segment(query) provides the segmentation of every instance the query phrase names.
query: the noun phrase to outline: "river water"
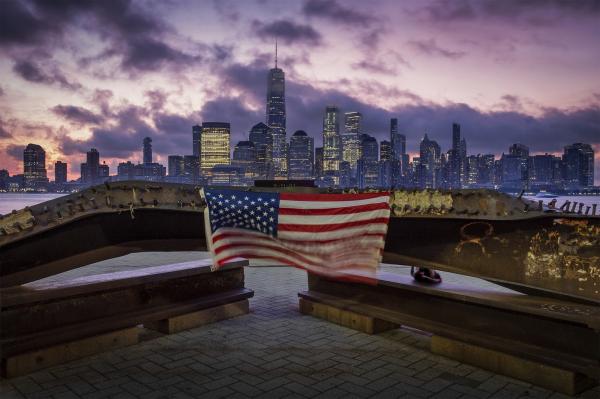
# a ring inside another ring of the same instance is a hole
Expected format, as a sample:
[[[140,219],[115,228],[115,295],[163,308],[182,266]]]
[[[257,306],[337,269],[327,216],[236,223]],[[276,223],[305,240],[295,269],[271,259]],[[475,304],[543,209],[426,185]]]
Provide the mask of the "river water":
[[[12,210],[17,210],[63,196],[65,194],[47,193],[30,193],[26,194],[22,193],[0,193],[0,214],[6,214],[12,212]],[[600,214],[600,196],[561,196],[557,198],[557,208],[567,200],[574,202],[584,203],[587,207],[593,204],[598,204],[597,214]],[[546,204],[553,199],[546,198],[524,197],[529,199],[536,200],[542,199],[545,205]]]

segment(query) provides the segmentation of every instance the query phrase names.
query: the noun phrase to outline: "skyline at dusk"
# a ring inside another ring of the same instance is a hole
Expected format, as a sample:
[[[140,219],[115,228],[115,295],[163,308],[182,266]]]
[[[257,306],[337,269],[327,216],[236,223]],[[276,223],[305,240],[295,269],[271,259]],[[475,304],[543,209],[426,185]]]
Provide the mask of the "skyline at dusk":
[[[425,133],[446,149],[450,147],[452,122],[460,123],[471,154],[507,152],[512,143],[524,143],[535,153],[562,154],[564,146],[577,142],[590,143],[600,158],[600,49],[595,41],[600,35],[600,3],[595,1],[564,2],[560,1],[443,1],[413,2],[377,1],[369,3],[328,0],[232,2],[138,1],[84,2],[5,1],[0,16],[0,152],[1,166],[13,174],[22,173],[22,153],[27,143],[38,143],[45,148],[49,175],[56,160],[69,163],[69,178],[79,178],[79,167],[90,148],[97,148],[112,169],[125,160],[141,161],[142,138],[152,137],[155,161],[166,164],[168,154],[191,154],[193,125],[208,121],[230,122],[232,143],[246,139],[251,126],[264,121],[267,73],[273,67],[275,39],[279,44],[278,64],[286,73],[287,137],[302,129],[315,139],[315,146],[321,146],[324,107],[334,103],[344,112],[361,111],[364,131],[380,141],[389,138],[389,118],[398,118],[398,131],[407,136],[407,151],[415,155]],[[596,185],[600,180],[600,162],[596,163]]]

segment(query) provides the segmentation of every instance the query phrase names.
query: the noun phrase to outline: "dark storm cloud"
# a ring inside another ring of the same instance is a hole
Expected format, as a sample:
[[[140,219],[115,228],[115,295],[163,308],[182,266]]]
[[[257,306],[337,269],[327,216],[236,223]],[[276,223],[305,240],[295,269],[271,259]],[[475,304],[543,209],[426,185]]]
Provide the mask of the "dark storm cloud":
[[[122,66],[125,70],[152,71],[158,70],[165,66],[172,66],[176,69],[191,65],[196,62],[200,62],[203,58],[198,55],[191,55],[175,49],[163,42],[149,37],[144,37],[129,41],[123,55]]]
[[[248,132],[253,125],[259,122],[264,122],[265,118],[265,114],[264,110],[255,110],[246,105],[243,99],[234,97],[220,97],[205,103],[201,111],[202,121],[208,121],[229,122],[231,125],[231,134],[232,132],[231,145],[234,146],[240,140],[247,139]]]
[[[369,60],[362,60],[362,61],[352,64],[352,68],[363,70],[372,73],[395,76],[396,74],[396,68],[387,65],[380,62],[376,62]]]
[[[0,45],[27,45],[35,51],[64,47],[66,30],[74,26],[83,27],[96,35],[109,46],[97,55],[81,59],[81,65],[85,67],[115,56],[120,57],[121,68],[131,74],[139,72],[156,71],[168,66],[176,70],[192,65],[205,58],[199,53],[206,53],[217,59],[226,57],[226,51],[222,48],[216,49],[210,46],[201,46],[192,53],[178,49],[167,43],[165,37],[173,32],[172,28],[163,23],[159,17],[152,15],[148,6],[141,6],[128,0],[94,1],[64,0],[59,1],[32,0],[20,2],[2,2],[3,11],[0,15]],[[46,83],[47,79],[39,78],[39,82]]]
[[[21,160],[23,156],[23,152],[25,148],[25,146],[12,144],[9,144],[9,145],[5,147],[5,150],[6,154],[16,160]]]
[[[565,17],[578,17],[593,16],[600,13],[600,2],[596,0],[505,0],[501,1],[493,0],[437,0],[425,6],[420,11],[421,15],[433,22],[442,22],[465,21],[481,18],[497,18],[509,20],[513,23],[518,22],[526,22],[535,25],[553,23]]]
[[[2,119],[0,119],[0,139],[9,139],[13,137],[11,133],[7,130],[4,123]]]
[[[70,105],[58,105],[51,108],[51,111],[56,114],[71,122],[82,125],[87,124],[91,124],[95,125],[100,124],[105,120],[102,116],[98,115],[91,111],[82,107]]]
[[[278,39],[282,41],[286,44],[293,44],[302,43],[315,46],[320,45],[322,41],[322,37],[320,33],[310,26],[296,23],[292,21],[283,19],[268,23],[264,23],[260,21],[254,21],[253,26],[253,30],[257,36],[265,40],[269,40]]]
[[[25,2],[18,0],[4,0],[1,4],[2,12],[0,12],[0,45],[27,45],[41,42],[59,31],[58,27],[35,15],[30,11]]]
[[[442,57],[455,60],[463,57],[467,54],[462,51],[455,51],[446,49],[441,47],[436,43],[435,39],[431,39],[427,40],[414,40],[407,42],[409,46],[422,53],[427,55],[438,56],[442,56]]]
[[[13,71],[22,78],[30,82],[50,85],[53,84],[58,84],[60,87],[72,90],[76,90],[82,87],[81,85],[75,82],[70,82],[60,70],[57,66],[51,65],[41,65],[36,62],[25,60],[17,60],[13,67]]]
[[[103,118],[96,115],[101,122],[98,126],[91,129],[91,137],[84,139],[74,139],[65,134],[57,140],[60,150],[66,155],[82,155],[91,148],[96,148],[100,151],[101,157],[111,157],[135,161],[141,158],[140,153],[143,139],[150,136],[153,140],[154,153],[162,155],[191,153],[191,126],[200,122],[198,114],[186,115],[181,115],[163,112],[161,101],[166,98],[166,94],[159,91],[151,91],[146,94],[150,101],[147,107],[131,106],[118,107],[106,110],[109,117]],[[84,109],[73,111],[74,106],[62,106],[64,110],[68,109],[81,115],[87,114]],[[108,93],[97,93],[102,97]]]
[[[374,23],[378,22],[377,18],[367,13],[362,12],[352,8],[347,7],[339,3],[335,0],[307,0],[303,7],[304,14],[311,17],[327,19],[337,23],[353,26],[367,27]]]

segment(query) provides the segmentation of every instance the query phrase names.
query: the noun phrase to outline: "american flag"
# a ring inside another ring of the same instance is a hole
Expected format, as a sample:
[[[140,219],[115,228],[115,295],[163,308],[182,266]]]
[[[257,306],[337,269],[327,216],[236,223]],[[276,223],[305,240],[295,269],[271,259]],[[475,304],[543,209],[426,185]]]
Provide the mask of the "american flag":
[[[384,245],[390,213],[389,202],[389,193],[323,194],[255,192],[221,189],[204,189],[204,195],[208,205],[206,221],[207,239],[214,261],[214,266],[218,268],[234,258],[263,259],[304,269],[312,273],[349,280],[369,281],[374,279]]]

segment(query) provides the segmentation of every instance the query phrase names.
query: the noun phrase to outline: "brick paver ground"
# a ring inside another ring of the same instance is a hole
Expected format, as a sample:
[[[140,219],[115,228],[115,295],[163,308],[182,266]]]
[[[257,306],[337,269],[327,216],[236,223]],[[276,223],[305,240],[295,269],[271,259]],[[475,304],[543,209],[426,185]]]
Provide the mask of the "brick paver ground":
[[[16,398],[231,398],[256,397],[279,398],[297,397],[346,398],[378,397],[453,398],[514,398],[518,397],[557,398],[562,395],[432,354],[428,351],[429,339],[427,335],[414,331],[399,329],[377,335],[368,335],[298,313],[297,292],[306,289],[306,276],[303,271],[281,267],[248,267],[246,271],[246,286],[255,291],[250,314],[172,335],[145,333],[143,342],[137,345],[97,355],[0,383],[1,399]],[[93,273],[184,261],[197,257],[197,253],[159,254],[129,256],[101,263],[71,273]],[[580,395],[587,398],[600,398],[600,389],[595,388]],[[406,269],[386,267],[404,273]],[[452,280],[462,278],[448,275]]]

